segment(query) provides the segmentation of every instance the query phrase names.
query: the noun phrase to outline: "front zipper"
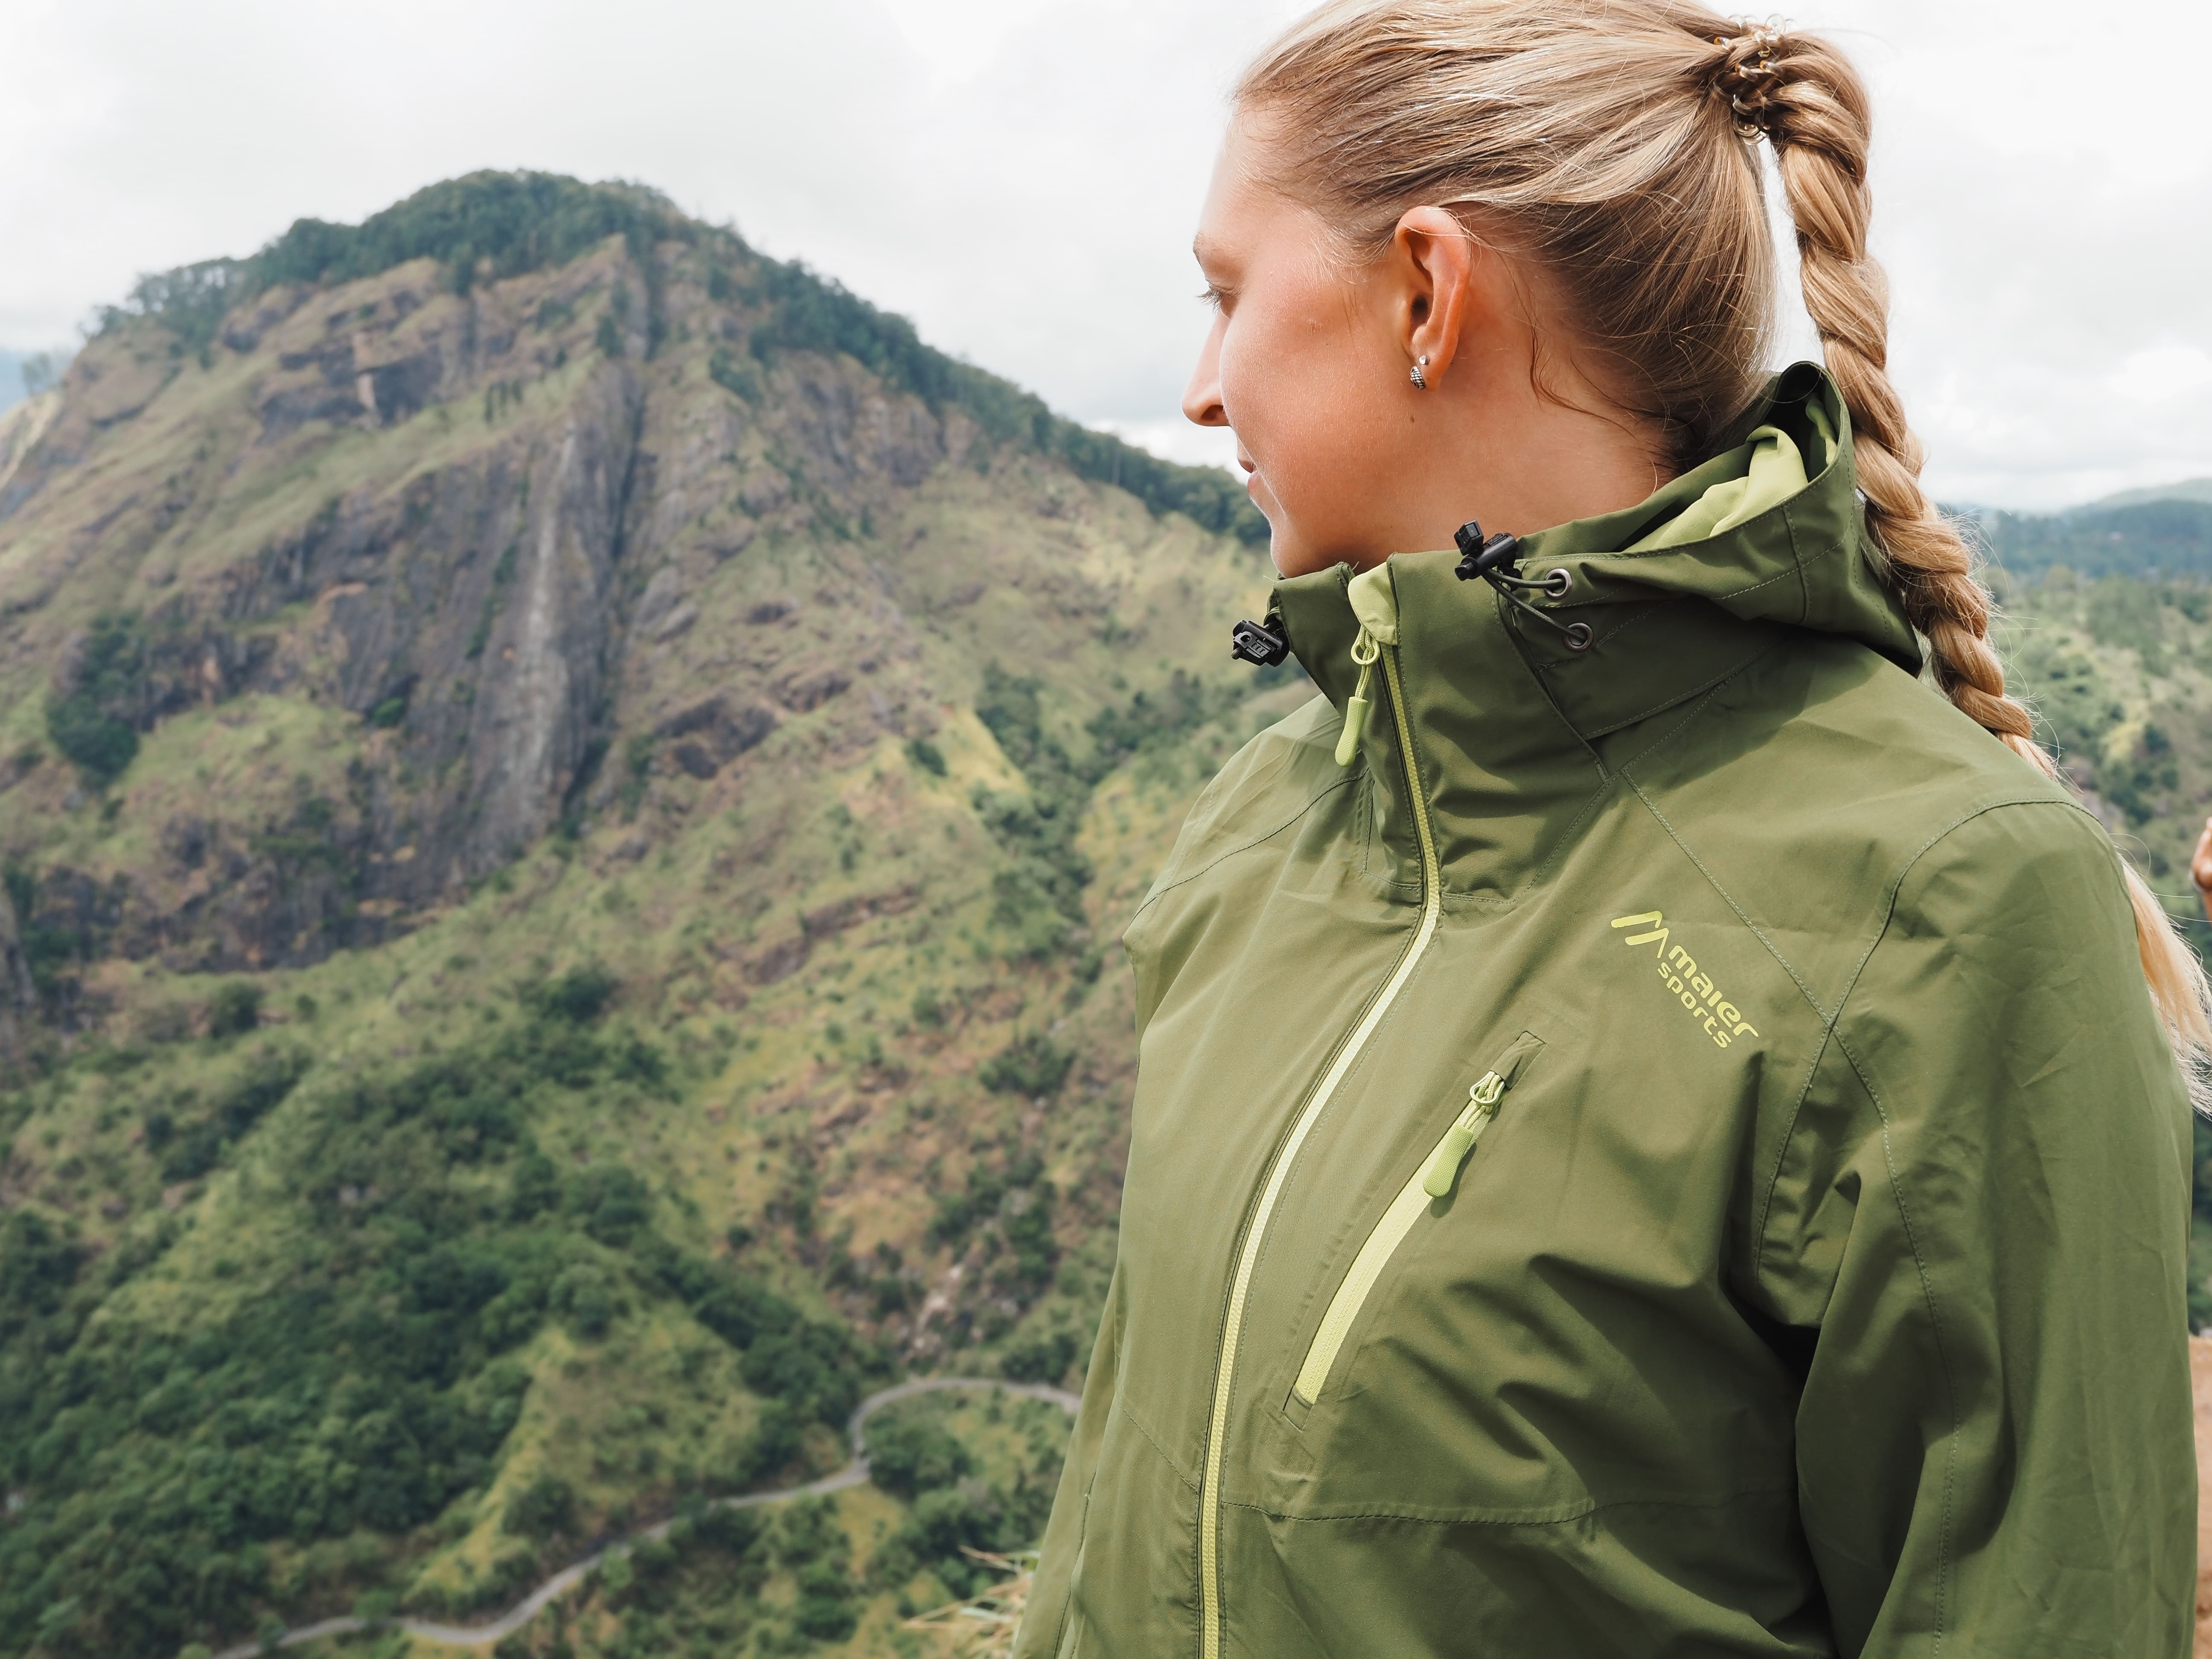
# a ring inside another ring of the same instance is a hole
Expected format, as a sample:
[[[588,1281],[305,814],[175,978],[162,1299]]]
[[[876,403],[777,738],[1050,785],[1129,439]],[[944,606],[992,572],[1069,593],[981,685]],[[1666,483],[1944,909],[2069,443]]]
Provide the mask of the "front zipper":
[[[1293,1384],[1292,1395],[1300,1406],[1310,1407],[1320,1395],[1352,1328],[1383,1270],[1408,1233],[1433,1202],[1450,1196],[1460,1171],[1522,1067],[1541,1046],[1540,1040],[1526,1031],[1470,1090],[1468,1103],[1416,1169],[1371,1231],[1330,1301]]]
[[[1297,1154],[1334,1093],[1406,985],[1433,937],[1441,913],[1441,888],[1436,850],[1402,690],[1395,641],[1376,649],[1383,667],[1420,850],[1423,881],[1422,912],[1413,939],[1380,993],[1343,1045],[1277,1150],[1238,1253],[1217,1356],[1215,1381],[1207,1428],[1200,1510],[1201,1659],[1221,1659],[1223,1622],[1219,1564],[1220,1481],[1236,1353],[1258,1250]],[[1364,625],[1362,637],[1376,639]]]

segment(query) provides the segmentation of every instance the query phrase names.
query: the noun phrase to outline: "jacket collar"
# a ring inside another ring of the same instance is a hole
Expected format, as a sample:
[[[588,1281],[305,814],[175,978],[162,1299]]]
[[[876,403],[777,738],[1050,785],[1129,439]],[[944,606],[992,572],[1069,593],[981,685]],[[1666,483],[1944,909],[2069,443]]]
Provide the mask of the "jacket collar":
[[[1713,458],[1635,507],[1524,537],[1520,569],[1532,578],[1565,567],[1575,579],[1564,600],[1534,599],[1540,608],[1590,623],[1595,637],[1588,651],[1568,651],[1557,632],[1519,616],[1486,584],[1457,580],[1455,552],[1396,554],[1389,562],[1397,598],[1401,678],[1447,894],[1508,902],[1537,876],[1608,776],[1598,741],[1674,708],[1806,632],[1843,635],[1917,674],[1921,660],[1912,630],[1866,558],[1846,409],[1832,382],[1816,367],[1802,363],[1777,378]],[[1731,529],[1652,551],[1627,552],[1744,464],[1743,439],[1760,425],[1788,432],[1808,459],[1804,489]],[[1305,670],[1340,711],[1356,682],[1350,651],[1359,629],[1347,595],[1347,564],[1278,583],[1274,605]],[[1418,893],[1420,864],[1394,716],[1383,691],[1360,746],[1378,835],[1389,853],[1392,886]]]

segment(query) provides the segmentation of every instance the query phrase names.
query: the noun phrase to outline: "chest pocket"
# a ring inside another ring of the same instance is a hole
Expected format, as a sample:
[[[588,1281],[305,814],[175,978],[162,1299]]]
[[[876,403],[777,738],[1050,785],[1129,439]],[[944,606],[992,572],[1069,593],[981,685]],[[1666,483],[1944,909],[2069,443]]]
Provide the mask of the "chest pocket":
[[[1328,1305],[1295,1379],[1285,1411],[1301,1425],[1345,1357],[1346,1340],[1392,1257],[1420,1224],[1448,1214],[1455,1202],[1462,1171],[1476,1150],[1483,1133],[1506,1106],[1510,1092],[1523,1078],[1545,1044],[1534,1034],[1523,1030],[1469,1089],[1468,1097],[1442,1136],[1425,1155],[1368,1236]]]

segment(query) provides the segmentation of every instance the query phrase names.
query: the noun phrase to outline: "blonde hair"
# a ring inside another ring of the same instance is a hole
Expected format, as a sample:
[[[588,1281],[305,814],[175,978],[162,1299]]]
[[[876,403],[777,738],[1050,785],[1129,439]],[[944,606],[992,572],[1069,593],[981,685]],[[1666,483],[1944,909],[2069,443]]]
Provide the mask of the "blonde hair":
[[[1478,232],[1529,258],[1552,284],[1577,345],[1606,390],[1660,437],[1678,471],[1703,459],[1762,385],[1772,329],[1774,261],[1756,139],[1770,141],[1796,234],[1804,303],[1849,410],[1873,562],[1927,644],[1933,679],[1955,706],[2048,775],[2057,775],[1987,635],[1993,605],[1966,544],[1919,483],[1923,455],[1887,373],[1887,282],[1868,253],[1869,102],[1863,81],[1838,47],[1808,34],[1726,21],[1689,0],[1338,0],[1297,23],[1251,65],[1235,90],[1238,110],[1265,117],[1269,182],[1318,210],[1355,258],[1379,255],[1408,208],[1439,204],[1476,216]],[[2167,1036],[2199,1103],[2212,1024],[2206,975],[2137,872],[2122,858],[2143,971]]]

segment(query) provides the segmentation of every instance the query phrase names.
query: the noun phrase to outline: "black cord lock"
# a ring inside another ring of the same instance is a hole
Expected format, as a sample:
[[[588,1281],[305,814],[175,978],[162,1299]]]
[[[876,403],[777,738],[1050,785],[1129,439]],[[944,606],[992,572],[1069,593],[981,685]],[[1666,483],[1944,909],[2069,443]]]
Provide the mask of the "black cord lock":
[[[1569,650],[1587,651],[1595,641],[1592,629],[1585,623],[1562,623],[1522,597],[1524,592],[1540,592],[1554,601],[1563,599],[1572,591],[1573,574],[1564,567],[1555,568],[1538,580],[1524,579],[1518,574],[1519,539],[1503,532],[1485,538],[1479,522],[1470,520],[1460,527],[1454,537],[1462,556],[1455,573],[1461,580],[1485,580],[1516,609],[1561,634]]]
[[[1272,666],[1283,663],[1289,653],[1289,643],[1285,635],[1261,623],[1241,619],[1232,626],[1231,648],[1232,659],[1261,666]]]

